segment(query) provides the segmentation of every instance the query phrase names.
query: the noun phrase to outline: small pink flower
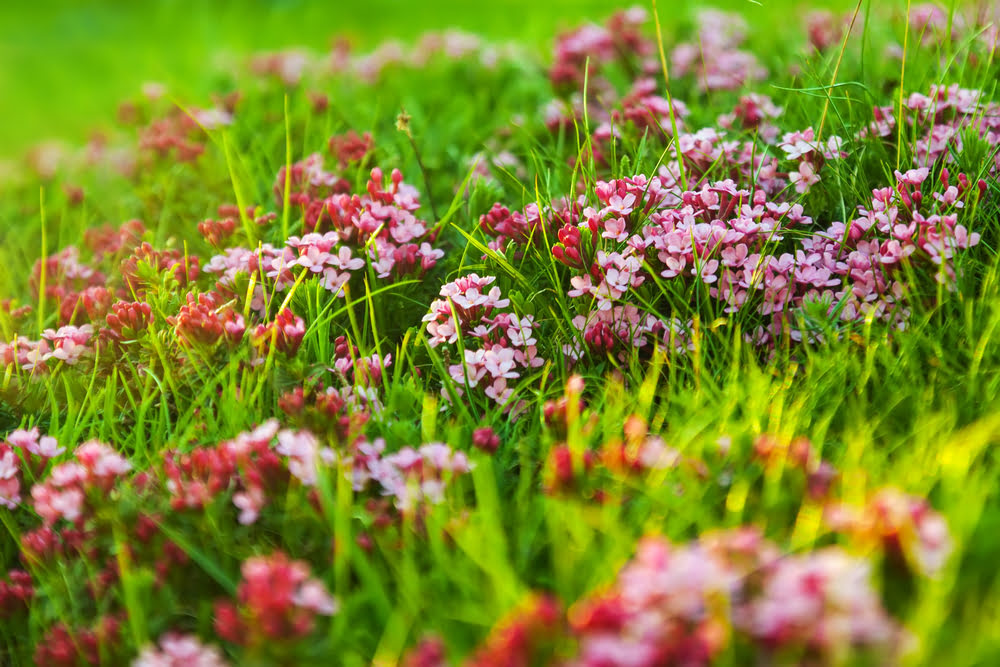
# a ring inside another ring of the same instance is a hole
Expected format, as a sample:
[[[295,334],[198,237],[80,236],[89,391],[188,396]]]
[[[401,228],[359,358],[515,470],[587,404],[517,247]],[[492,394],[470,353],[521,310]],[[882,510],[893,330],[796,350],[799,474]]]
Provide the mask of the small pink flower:
[[[315,579],[309,579],[300,586],[293,597],[293,601],[298,607],[310,610],[320,615],[333,616],[339,609],[339,605],[336,599],[328,593],[323,584]]]
[[[173,633],[168,633],[160,637],[159,644],[159,650],[154,646],[146,646],[132,663],[132,667],[226,667],[227,663],[218,648],[202,644],[196,636]]]
[[[628,232],[626,222],[623,217],[618,217],[609,219],[604,222],[604,227],[605,231],[602,233],[602,237],[614,240],[618,242],[625,241],[628,237]]]
[[[802,194],[808,193],[813,185],[819,182],[820,178],[811,162],[805,161],[800,163],[798,171],[793,171],[789,173],[789,178],[791,182],[795,184],[796,191]]]
[[[257,487],[251,487],[246,491],[241,491],[234,494],[232,500],[234,506],[241,511],[237,521],[242,525],[250,525],[256,522],[261,510],[266,503],[266,499],[262,490]]]

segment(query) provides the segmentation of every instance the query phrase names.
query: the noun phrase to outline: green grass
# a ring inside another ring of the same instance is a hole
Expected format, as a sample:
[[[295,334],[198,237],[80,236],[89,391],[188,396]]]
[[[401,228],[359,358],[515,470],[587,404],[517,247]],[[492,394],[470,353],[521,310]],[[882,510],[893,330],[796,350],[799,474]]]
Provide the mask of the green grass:
[[[19,320],[0,310],[0,342],[34,338],[59,325],[59,301],[34,297],[31,276],[35,261],[71,245],[85,248],[85,230],[138,218],[147,226],[143,240],[205,263],[217,252],[196,230],[222,204],[256,205],[278,217],[266,226],[240,219],[232,245],[281,244],[304,229],[301,210],[276,202],[273,189],[279,168],[325,148],[330,135],[371,131],[376,149],[368,162],[341,171],[352,192],[364,193],[370,167],[399,168],[422,197],[418,216],[440,232],[434,243],[447,254],[428,274],[394,282],[380,279],[370,260],[338,300],[306,275],[263,316],[253,315],[246,297],[260,278],[241,277],[231,301],[252,328],[273,319],[282,301],[307,325],[298,354],[254,353],[249,342],[186,347],[173,324],[188,291],[209,292],[215,281],[205,274],[185,288],[168,273],[140,267],[154,324],[135,340],[39,378],[11,364],[0,377],[0,432],[36,426],[68,449],[95,437],[161,480],[163,453],[214,446],[275,416],[289,427],[308,426],[342,457],[355,437],[384,438],[388,452],[437,440],[468,454],[475,468],[450,482],[443,501],[409,513],[378,509],[378,493],[352,489],[344,459],[319,467],[313,490],[287,478],[276,486],[256,524],[238,525],[229,487],[201,510],[172,510],[162,487],[128,482],[88,499],[96,557],[29,558],[20,536],[39,527],[27,487],[45,474],[24,471],[20,507],[0,510],[0,574],[16,567],[30,571],[37,591],[29,609],[13,611],[0,627],[0,664],[29,664],[57,622],[79,629],[106,615],[121,620],[120,639],[101,648],[110,663],[126,661],[169,629],[189,632],[221,647],[234,664],[394,664],[424,636],[442,637],[451,662],[469,656],[532,591],[550,593],[568,608],[610,586],[642,537],[656,534],[683,545],[713,530],[755,525],[789,557],[837,544],[873,565],[875,588],[887,610],[916,640],[901,663],[991,665],[1000,657],[1000,613],[996,572],[1000,425],[1000,275],[997,182],[989,145],[969,139],[956,159],[960,168],[986,180],[988,196],[958,212],[960,223],[982,235],[978,246],[955,254],[960,276],[950,290],[936,281],[930,263],[904,262],[908,324],[898,331],[873,318],[844,325],[821,308],[803,310],[825,342],[780,341],[768,352],[744,341],[763,320],[752,308],[726,314],[702,282],[649,278],[632,302],[666,319],[691,320],[690,347],[683,355],[663,346],[628,351],[622,358],[592,354],[573,368],[561,351],[580,337],[570,320],[588,309],[585,300],[566,297],[571,272],[549,253],[557,226],[536,228],[546,238],[500,253],[490,248],[478,220],[497,201],[516,211],[578,191],[594,206],[596,181],[654,172],[669,156],[669,144],[627,129],[610,165],[571,164],[590,138],[546,131],[539,111],[554,95],[546,74],[553,34],[614,9],[594,2],[511,3],[490,9],[436,3],[422,8],[375,0],[348,9],[298,2],[184,3],[6,6],[0,10],[0,91],[0,152],[14,157],[43,136],[79,145],[93,126],[106,129],[111,148],[136,146],[138,128],[114,121],[115,107],[148,80],[163,81],[181,106],[208,106],[212,93],[243,92],[233,126],[209,132],[204,155],[190,163],[151,156],[127,177],[106,166],[68,164],[47,180],[19,167],[0,192],[0,296],[34,309]],[[876,3],[861,3],[863,21],[834,78],[840,50],[805,56],[796,2],[728,3],[752,25],[749,45],[772,74],[748,88],[772,96],[786,111],[777,122],[784,133],[825,122],[824,136],[851,137],[870,120],[872,105],[898,105],[901,73],[904,93],[925,92],[935,83],[959,83],[996,99],[994,59],[970,60],[968,43],[907,44],[906,70],[882,55],[904,32]],[[516,314],[534,316],[543,364],[511,382],[524,406],[511,413],[448,372],[474,340],[433,347],[421,319],[443,284],[473,272],[493,276]],[[955,549],[940,573],[926,578],[907,571],[877,544],[829,530],[822,522],[823,502],[808,496],[805,478],[789,459],[765,465],[754,446],[761,433],[786,443],[803,436],[839,473],[828,499],[861,506],[878,489],[894,486],[927,502],[946,519]],[[525,53],[490,70],[470,61],[432,60],[426,67],[389,67],[373,86],[346,75],[313,76],[291,89],[249,74],[244,59],[250,52],[300,44],[320,53],[334,34],[345,34],[364,52],[391,36],[413,43],[422,31],[450,25],[524,45]],[[225,643],[213,626],[213,602],[235,596],[245,559],[279,549],[306,563],[341,605],[302,642]],[[848,159],[828,163],[821,184],[799,198],[814,226],[789,232],[781,248],[854,213],[911,162],[917,135],[852,142]],[[393,355],[367,423],[287,415],[278,404],[285,392],[330,381],[337,335],[358,348],[354,356]],[[679,466],[630,475],[601,462],[585,474],[580,455],[626,439],[622,424],[635,415],[680,455]],[[699,92],[694,77],[676,77],[669,92],[690,106],[689,132],[713,125],[738,99],[738,92]],[[737,636],[716,655],[717,664],[799,663],[802,653],[768,654]],[[492,183],[469,178],[474,153],[512,151],[524,171],[496,169]],[[660,3],[666,49],[688,37],[693,8]],[[558,490],[550,458],[563,443],[576,456],[573,480]],[[533,657],[536,662],[573,652],[570,636],[554,632]],[[503,443],[493,456],[472,448],[473,430],[490,425]],[[157,584],[166,539],[187,561]],[[154,517],[162,532],[142,545],[134,535],[137,515]],[[118,288],[123,255],[91,262]],[[87,589],[112,561],[119,571],[102,596]],[[586,381],[582,414],[567,383],[575,373]],[[146,119],[167,115],[171,104],[137,102]],[[546,418],[546,403],[566,399],[565,420]],[[328,94],[329,108],[315,111],[309,93]],[[73,203],[62,186],[82,187],[83,203]],[[630,73],[614,68],[608,77],[623,88]],[[405,108],[413,141],[396,126]],[[867,664],[863,653],[848,653],[844,664]]]

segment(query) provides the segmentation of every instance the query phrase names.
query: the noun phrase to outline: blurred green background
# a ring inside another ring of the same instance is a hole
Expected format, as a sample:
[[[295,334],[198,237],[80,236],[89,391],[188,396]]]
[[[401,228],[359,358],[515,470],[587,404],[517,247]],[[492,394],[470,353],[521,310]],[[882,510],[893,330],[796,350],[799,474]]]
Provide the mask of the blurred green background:
[[[110,122],[121,99],[136,95],[143,81],[165,82],[172,93],[182,98],[206,93],[215,71],[225,63],[225,55],[299,45],[319,50],[328,48],[334,36],[345,35],[357,49],[368,50],[389,36],[412,42],[423,31],[453,26],[489,35],[496,39],[525,38],[541,46],[558,27],[572,25],[583,16],[601,17],[614,7],[598,0],[506,0],[492,4],[464,2],[418,2],[383,0],[310,2],[303,0],[161,0],[62,2],[43,0],[36,2],[0,1],[0,141],[0,154],[18,154],[41,138],[54,137],[82,140],[90,129]]]
[[[37,0],[33,2],[4,1],[0,3],[0,157],[14,157],[42,139],[59,138],[76,143],[84,140],[91,131],[111,124],[119,101],[136,96],[143,81],[161,81],[176,97],[196,100],[211,90],[213,77],[236,54],[293,46],[327,49],[335,36],[345,35],[358,50],[366,51],[388,37],[414,42],[423,31],[453,27],[475,32],[497,41],[518,40],[540,50],[547,50],[555,33],[590,18],[601,19],[620,7],[636,5],[651,7],[651,0],[498,0],[483,3],[448,0],[318,0]],[[749,19],[778,18],[790,7],[844,5],[843,1],[804,3],[798,0],[715,0],[711,6],[741,10]],[[659,7],[664,23],[670,23],[706,2],[662,0]]]

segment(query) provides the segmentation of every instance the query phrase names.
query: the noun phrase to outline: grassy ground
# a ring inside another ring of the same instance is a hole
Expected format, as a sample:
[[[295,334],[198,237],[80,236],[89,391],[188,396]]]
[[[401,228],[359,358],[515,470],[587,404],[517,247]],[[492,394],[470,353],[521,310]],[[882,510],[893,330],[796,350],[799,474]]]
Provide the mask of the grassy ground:
[[[997,577],[998,389],[998,226],[996,64],[987,21],[959,5],[937,9],[839,6],[807,32],[804,8],[788,3],[719,3],[747,22],[745,43],[732,20],[661,7],[663,61],[652,17],[637,28],[611,21],[577,57],[572,38],[553,46],[555,35],[614,9],[594,3],[509,3],[501,13],[438,3],[421,11],[374,0],[344,13],[308,3],[198,4],[13,6],[0,9],[3,142],[12,157],[43,136],[64,136],[68,147],[11,164],[0,203],[0,430],[0,664],[122,663],[182,652],[170,632],[196,638],[204,658],[241,664],[993,664],[1000,655]],[[362,58],[391,36],[415,45],[424,31],[451,24],[485,36],[461,56],[419,47],[388,63]],[[262,71],[292,62],[249,58],[290,44],[309,47],[301,79]],[[330,35],[348,34],[355,58],[331,70]],[[103,128],[106,140],[80,149],[91,127]],[[165,95],[139,93],[149,79],[165,83]],[[960,86],[922,105],[934,85]],[[393,168],[416,190],[394,188]]]

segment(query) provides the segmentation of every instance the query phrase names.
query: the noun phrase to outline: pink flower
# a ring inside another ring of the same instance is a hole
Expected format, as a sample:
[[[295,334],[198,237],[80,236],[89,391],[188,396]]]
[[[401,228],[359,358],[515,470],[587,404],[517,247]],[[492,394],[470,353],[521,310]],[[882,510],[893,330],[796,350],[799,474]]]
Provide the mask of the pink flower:
[[[133,469],[130,463],[107,445],[95,440],[91,440],[79,446],[75,452],[75,457],[90,475],[99,478],[108,478],[121,476]]]
[[[870,567],[867,562],[852,558],[838,548],[828,548],[812,554],[786,557],[778,562],[772,574],[767,578],[760,597],[749,604],[745,615],[741,615],[739,625],[757,639],[774,648],[790,646],[810,647],[822,653],[835,654],[850,646],[888,646],[897,634],[897,628],[882,607],[879,599],[870,584]]]
[[[31,491],[35,510],[49,526],[60,518],[73,522],[82,515],[85,498],[83,492],[77,488],[72,488],[65,490],[55,490],[41,484],[36,484]]]
[[[336,599],[329,594],[321,582],[315,579],[311,579],[306,581],[301,585],[292,598],[294,604],[301,608],[310,610],[320,615],[333,616],[339,609],[339,605]]]
[[[168,633],[160,637],[159,644],[159,650],[154,646],[146,646],[132,663],[132,667],[225,667],[227,664],[218,648],[202,644],[196,636],[173,633]]]
[[[0,444],[0,504],[10,509],[14,509],[21,502],[20,491],[20,481],[18,476],[20,471],[20,461],[12,450]]]
[[[46,355],[45,359],[57,359],[71,366],[76,364],[84,353],[90,349],[87,345],[93,334],[94,330],[92,325],[86,324],[80,327],[72,326],[65,326],[57,330],[47,329],[42,336],[53,343],[53,351]]]
[[[341,246],[336,255],[329,255],[327,261],[331,265],[339,268],[344,271],[353,271],[358,270],[364,267],[365,263],[363,259],[352,257],[351,249],[345,246]]]
[[[250,525],[256,522],[261,510],[266,503],[266,498],[262,490],[255,486],[251,486],[245,491],[236,492],[233,496],[232,500],[235,507],[240,510],[240,514],[238,518],[238,522],[243,525]]]
[[[791,182],[795,184],[796,191],[802,194],[808,193],[813,185],[819,182],[820,178],[816,172],[811,162],[807,161],[802,161],[799,166],[798,171],[793,171],[789,173],[789,178]]]
[[[7,442],[11,445],[18,447],[33,454],[46,458],[53,458],[64,452],[65,448],[59,447],[57,441],[50,436],[40,436],[38,429],[39,428],[35,427],[30,430],[19,429],[12,432],[7,436]]]
[[[626,221],[623,217],[618,217],[609,219],[604,222],[605,231],[601,234],[603,238],[608,238],[620,242],[628,238],[628,233]]]
[[[812,128],[808,128],[801,132],[793,132],[784,135],[778,146],[786,153],[786,159],[791,160],[799,160],[816,150],[814,132]]]
[[[602,213],[602,215],[612,214],[613,216],[622,217],[629,215],[633,210],[636,203],[636,195],[633,193],[628,193],[623,197],[617,194],[612,196],[608,199],[607,206]]]
[[[295,260],[290,265],[300,266],[306,268],[315,273],[319,273],[323,270],[324,266],[330,259],[329,253],[322,251],[316,245],[311,245],[306,247],[304,252]]]
[[[344,287],[349,281],[351,277],[350,273],[346,271],[338,272],[334,267],[327,267],[324,271],[323,277],[320,281],[320,285],[332,293],[337,298],[343,297],[346,293]]]

